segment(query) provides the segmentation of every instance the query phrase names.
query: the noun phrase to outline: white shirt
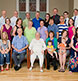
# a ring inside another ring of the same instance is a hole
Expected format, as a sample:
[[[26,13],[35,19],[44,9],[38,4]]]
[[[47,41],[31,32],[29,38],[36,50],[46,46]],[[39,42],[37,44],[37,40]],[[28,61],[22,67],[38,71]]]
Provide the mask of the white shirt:
[[[2,15],[0,18],[0,30],[1,28],[5,23],[6,16],[5,19]]]
[[[13,16],[14,17],[11,17],[10,21],[11,19],[11,24],[9,24],[13,27],[12,28],[16,25],[17,17]]]
[[[32,49],[34,53],[40,53],[41,51],[46,49],[46,46],[44,41],[41,37],[39,40],[33,39],[30,44],[29,48],[31,51]]]
[[[74,25],[76,29],[78,26],[78,16],[77,14]],[[74,21],[75,16],[71,17],[73,18]]]
[[[65,24],[68,26],[68,24],[69,18],[65,18],[66,22]]]

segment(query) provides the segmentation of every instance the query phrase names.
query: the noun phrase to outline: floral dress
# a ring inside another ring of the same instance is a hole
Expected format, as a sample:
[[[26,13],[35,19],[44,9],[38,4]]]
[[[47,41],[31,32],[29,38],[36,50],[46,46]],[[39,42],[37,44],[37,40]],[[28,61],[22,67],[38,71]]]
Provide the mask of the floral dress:
[[[75,53],[75,49],[74,51],[71,47],[71,52],[69,65],[69,70],[73,72],[78,72],[78,51],[77,53],[76,51],[77,55],[74,59]],[[74,44],[73,44],[75,48],[77,41],[74,36],[73,40]]]

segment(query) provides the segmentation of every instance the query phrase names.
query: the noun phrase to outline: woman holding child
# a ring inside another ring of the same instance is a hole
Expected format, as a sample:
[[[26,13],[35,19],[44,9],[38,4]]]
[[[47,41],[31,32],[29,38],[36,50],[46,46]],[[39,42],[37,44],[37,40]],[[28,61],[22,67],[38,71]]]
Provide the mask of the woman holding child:
[[[57,52],[57,38],[54,37],[54,33],[55,32],[51,31],[49,33],[49,38],[46,39],[46,43],[47,49],[48,50],[46,58],[47,58],[47,69],[50,69],[50,58],[52,63],[53,63],[54,69],[55,71],[57,68],[56,62],[58,58],[57,55],[56,50]],[[57,58],[57,59],[56,60],[56,58]]]
[[[62,36],[62,37],[58,39],[58,46],[59,52],[58,50],[59,57],[60,67],[59,72],[65,72],[65,67],[64,69],[65,66],[67,53],[69,53],[69,50],[67,50],[71,48],[69,47],[70,43],[70,40],[67,36],[67,31],[65,30],[63,30],[61,34]]]

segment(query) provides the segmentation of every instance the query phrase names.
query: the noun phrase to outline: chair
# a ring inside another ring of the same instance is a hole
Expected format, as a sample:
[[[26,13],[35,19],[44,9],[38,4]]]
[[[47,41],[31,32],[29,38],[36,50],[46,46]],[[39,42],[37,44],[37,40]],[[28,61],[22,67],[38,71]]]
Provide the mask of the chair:
[[[27,63],[29,69],[30,67],[30,56],[31,50],[29,50],[29,52],[27,56],[28,61],[28,65]],[[47,68],[47,61],[46,54],[47,56],[47,51],[46,49],[44,53],[45,55],[45,68]]]
[[[11,47],[10,54],[10,68],[12,68],[13,62],[12,57],[12,53],[13,49]],[[23,60],[27,60],[27,67],[29,66],[29,62],[28,53],[29,52],[27,47],[26,51],[27,49],[26,53],[27,55],[27,59],[26,58]]]

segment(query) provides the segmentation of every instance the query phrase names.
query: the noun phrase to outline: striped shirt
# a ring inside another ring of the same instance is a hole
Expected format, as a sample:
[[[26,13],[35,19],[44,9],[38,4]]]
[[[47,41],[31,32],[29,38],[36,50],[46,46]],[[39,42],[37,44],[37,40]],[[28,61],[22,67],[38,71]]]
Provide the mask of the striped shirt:
[[[68,28],[66,24],[59,24],[57,25],[59,32],[59,37],[61,37],[61,33],[63,30],[67,30],[68,32]]]

